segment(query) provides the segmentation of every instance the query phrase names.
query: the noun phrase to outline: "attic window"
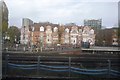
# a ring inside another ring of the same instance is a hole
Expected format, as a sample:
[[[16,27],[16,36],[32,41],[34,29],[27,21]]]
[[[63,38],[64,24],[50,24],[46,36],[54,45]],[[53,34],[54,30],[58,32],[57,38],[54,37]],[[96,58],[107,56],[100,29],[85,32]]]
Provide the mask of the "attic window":
[[[40,31],[44,31],[44,27],[42,25],[40,28]]]

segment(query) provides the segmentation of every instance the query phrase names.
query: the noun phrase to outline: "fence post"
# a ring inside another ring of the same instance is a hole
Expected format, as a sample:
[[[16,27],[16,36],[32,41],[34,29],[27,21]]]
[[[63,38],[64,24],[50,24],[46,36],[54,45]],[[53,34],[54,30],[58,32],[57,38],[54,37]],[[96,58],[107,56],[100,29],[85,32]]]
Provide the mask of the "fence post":
[[[8,59],[9,55],[6,55],[5,60],[5,74],[7,77],[8,67]]]
[[[69,57],[69,79],[71,75],[71,57]]]
[[[92,53],[94,54],[94,49]]]
[[[110,78],[111,66],[111,62],[112,61],[108,60],[108,77]]]
[[[39,73],[40,61],[40,56],[38,56],[37,68],[37,73],[39,77]]]

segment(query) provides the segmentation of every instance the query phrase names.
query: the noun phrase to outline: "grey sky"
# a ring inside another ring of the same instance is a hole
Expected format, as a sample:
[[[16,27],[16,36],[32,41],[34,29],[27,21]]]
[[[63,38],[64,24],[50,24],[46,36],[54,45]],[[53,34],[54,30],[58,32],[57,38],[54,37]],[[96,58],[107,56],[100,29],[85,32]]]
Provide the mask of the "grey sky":
[[[77,24],[79,25],[83,25],[83,20],[86,19],[97,19],[102,18],[103,24],[103,26],[110,27],[117,25],[118,21],[118,1],[120,0],[4,0],[6,3],[8,7],[9,11],[9,25],[15,25],[19,27],[21,27],[22,18],[29,18],[35,22],[41,22],[48,21],[53,23],[57,23],[64,24],[72,22]]]

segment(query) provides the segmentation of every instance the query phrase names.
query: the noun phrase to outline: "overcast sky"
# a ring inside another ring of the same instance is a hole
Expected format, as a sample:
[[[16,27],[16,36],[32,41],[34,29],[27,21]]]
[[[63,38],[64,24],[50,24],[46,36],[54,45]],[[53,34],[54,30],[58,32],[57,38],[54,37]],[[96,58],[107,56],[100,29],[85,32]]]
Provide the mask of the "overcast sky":
[[[103,24],[101,25],[108,27],[112,27],[117,25],[118,21],[118,1],[120,0],[4,0],[6,3],[9,10],[9,26],[16,25],[14,26],[21,27],[22,23],[22,18],[29,18],[35,22],[43,22],[47,21],[49,22],[62,24],[71,23],[76,23],[78,25],[83,25],[84,18],[85,19],[102,19]]]

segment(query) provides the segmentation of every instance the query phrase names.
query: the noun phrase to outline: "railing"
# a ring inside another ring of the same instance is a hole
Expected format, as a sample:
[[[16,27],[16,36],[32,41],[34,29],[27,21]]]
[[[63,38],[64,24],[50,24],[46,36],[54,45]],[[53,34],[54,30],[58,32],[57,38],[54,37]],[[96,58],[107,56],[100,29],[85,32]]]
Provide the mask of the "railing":
[[[97,49],[82,49],[82,53],[97,54],[118,54],[119,55],[120,54],[120,50],[113,50],[115,49],[111,50],[109,50],[105,49],[107,50]]]
[[[71,77],[71,74],[85,75],[94,76],[105,75],[109,77],[113,76],[118,77],[120,76],[120,72],[115,70],[112,70],[111,67],[111,62],[112,61],[108,60],[108,67],[104,69],[86,69],[75,67],[74,68],[71,64],[71,59],[72,61],[71,57],[68,57],[68,65],[64,66],[66,65],[58,65],[60,66],[56,65],[58,66],[54,65],[46,65],[42,63],[41,64],[41,60],[42,56],[38,56],[37,63],[31,64],[27,64],[13,63],[8,61],[9,56],[7,56],[6,59],[6,66],[5,70],[6,68],[6,74],[7,72],[8,67],[9,69],[13,69],[28,70],[36,70],[38,75],[39,75],[39,71],[42,70],[48,71],[51,72],[55,72],[53,73],[57,72],[61,73],[62,72],[67,72],[69,77]]]

